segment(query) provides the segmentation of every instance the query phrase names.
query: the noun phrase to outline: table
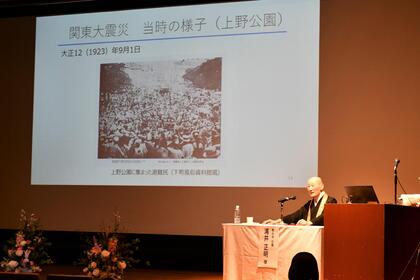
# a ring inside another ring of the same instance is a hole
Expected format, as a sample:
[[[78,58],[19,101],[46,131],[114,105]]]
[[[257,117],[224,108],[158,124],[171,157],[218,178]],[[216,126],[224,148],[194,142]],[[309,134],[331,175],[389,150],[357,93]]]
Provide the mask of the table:
[[[323,279],[323,235],[324,227],[320,226],[299,226],[277,225],[243,224],[223,223],[223,280],[279,280],[288,280],[288,272],[293,256],[299,252],[305,251],[313,254],[317,261],[320,274],[320,279]],[[275,231],[277,234],[275,245],[273,249],[277,258],[276,268],[270,268],[262,267],[258,265],[261,260],[261,245],[262,247],[261,239],[267,231]]]

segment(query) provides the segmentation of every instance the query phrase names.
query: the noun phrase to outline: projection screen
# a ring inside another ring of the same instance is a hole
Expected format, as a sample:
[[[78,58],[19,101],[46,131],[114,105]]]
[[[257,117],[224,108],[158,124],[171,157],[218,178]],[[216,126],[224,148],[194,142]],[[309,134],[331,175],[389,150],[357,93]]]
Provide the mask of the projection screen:
[[[318,78],[319,44],[319,0],[276,0],[200,5],[41,17],[36,20],[36,43],[31,185],[124,185],[159,186],[258,186],[262,187],[303,186],[308,177],[317,173],[318,147]]]

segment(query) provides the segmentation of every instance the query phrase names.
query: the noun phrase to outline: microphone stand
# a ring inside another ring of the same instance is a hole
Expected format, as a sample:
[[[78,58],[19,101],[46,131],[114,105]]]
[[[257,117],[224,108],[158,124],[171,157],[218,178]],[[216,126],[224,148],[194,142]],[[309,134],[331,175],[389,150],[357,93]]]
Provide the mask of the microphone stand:
[[[420,252],[420,242],[419,242],[416,247],[414,251],[410,257],[408,261],[400,275],[398,279],[399,280],[401,280],[410,264],[414,259],[415,256],[416,258],[414,264],[414,272],[412,278],[409,280],[415,280],[416,273],[417,271],[418,263]]]
[[[394,204],[397,204],[397,185],[398,179],[397,170],[397,166],[395,166],[394,171]]]
[[[284,202],[280,202],[280,216],[282,222],[283,220],[283,214]]]
[[[296,196],[288,196],[290,197],[285,197],[277,201],[280,203],[280,216],[282,222],[283,220],[283,218],[284,214],[283,216],[284,203],[288,201],[296,199]]]

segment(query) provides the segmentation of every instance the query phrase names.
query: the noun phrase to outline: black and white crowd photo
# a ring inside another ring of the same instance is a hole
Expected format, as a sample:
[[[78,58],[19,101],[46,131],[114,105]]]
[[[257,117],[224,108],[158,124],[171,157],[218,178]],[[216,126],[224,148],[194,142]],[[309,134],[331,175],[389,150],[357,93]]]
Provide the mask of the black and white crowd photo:
[[[128,158],[133,159],[157,159],[161,158],[184,159],[195,159],[218,158],[221,153],[221,89],[222,57],[212,58],[191,58],[172,60],[101,64],[100,73],[98,151],[98,158],[103,159],[107,158],[118,159]]]

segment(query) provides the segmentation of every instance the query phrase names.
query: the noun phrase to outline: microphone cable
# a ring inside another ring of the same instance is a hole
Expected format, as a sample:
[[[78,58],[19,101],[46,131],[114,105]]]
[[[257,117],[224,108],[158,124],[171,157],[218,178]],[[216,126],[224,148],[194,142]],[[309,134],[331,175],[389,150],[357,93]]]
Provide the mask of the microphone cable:
[[[411,280],[415,280],[415,278],[417,270],[418,262],[420,251],[420,242],[419,242],[416,247],[414,251],[410,257],[407,263],[399,277],[398,280],[401,280],[407,269],[409,265],[413,259],[417,252],[416,262],[415,260],[414,269],[414,273],[411,279]]]

